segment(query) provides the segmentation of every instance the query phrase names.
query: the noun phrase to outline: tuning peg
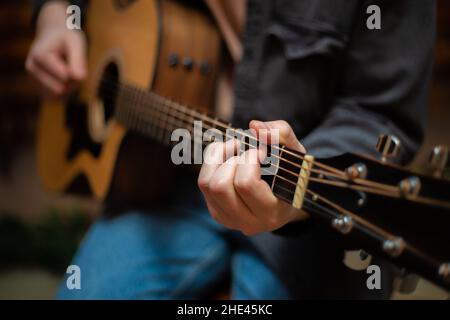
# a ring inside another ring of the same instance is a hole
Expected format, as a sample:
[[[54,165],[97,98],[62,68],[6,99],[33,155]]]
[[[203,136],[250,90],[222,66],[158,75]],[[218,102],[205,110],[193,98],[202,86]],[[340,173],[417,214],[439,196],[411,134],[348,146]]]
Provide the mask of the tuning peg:
[[[450,263],[442,263],[444,264],[440,265],[438,273],[443,279],[446,282],[450,283]]]
[[[401,143],[400,141],[396,136],[392,135],[380,135],[377,143],[376,148],[381,155],[382,157],[381,159],[384,163],[388,158],[392,158],[397,156],[399,152]]]
[[[435,147],[434,147],[429,157],[429,162],[432,167],[434,170],[434,176],[439,178],[440,177],[441,177],[443,173],[446,168],[450,167],[450,155],[449,150],[447,146],[440,145]]]

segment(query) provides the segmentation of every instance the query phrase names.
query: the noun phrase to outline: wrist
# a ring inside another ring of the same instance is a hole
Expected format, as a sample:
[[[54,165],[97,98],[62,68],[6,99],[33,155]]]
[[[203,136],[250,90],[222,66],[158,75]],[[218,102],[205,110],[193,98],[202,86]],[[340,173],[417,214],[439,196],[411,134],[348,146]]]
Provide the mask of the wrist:
[[[36,26],[36,30],[38,35],[45,33],[50,30],[66,28],[66,18],[67,20],[66,11],[69,4],[67,1],[57,0],[52,0],[54,1],[49,1],[43,5],[38,16]]]

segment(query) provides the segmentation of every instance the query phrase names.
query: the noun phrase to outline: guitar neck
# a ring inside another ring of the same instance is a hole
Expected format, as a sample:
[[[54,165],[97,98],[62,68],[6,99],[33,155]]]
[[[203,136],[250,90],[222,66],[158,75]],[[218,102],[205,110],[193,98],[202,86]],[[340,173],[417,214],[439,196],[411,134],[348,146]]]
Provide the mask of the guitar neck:
[[[129,129],[140,133],[162,144],[166,145],[170,144],[172,132],[177,129],[186,129],[192,134],[203,134],[203,132],[194,132],[194,128],[197,122],[202,121],[202,129],[207,130],[215,130],[225,135],[227,129],[232,129],[229,125],[222,121],[209,115],[170,100],[150,91],[146,91],[127,84],[120,84],[118,88],[116,107],[115,114],[115,118],[121,122]]]
[[[212,142],[207,137],[219,137],[223,141],[234,138],[242,141],[240,153],[258,146],[259,142],[255,137],[246,132],[234,128],[229,124],[217,118],[180,104],[158,95],[150,91],[146,91],[127,84],[120,84],[117,91],[117,99],[115,117],[127,127],[165,145],[172,143],[171,136],[175,129],[185,129],[190,135],[191,140],[198,145],[193,148],[202,151],[202,145]],[[302,207],[304,194],[306,189],[308,172],[313,167],[313,158],[283,147],[279,149],[269,150],[268,155],[270,159],[269,164],[262,167],[261,171],[265,180],[269,183],[275,195],[279,198],[298,208]],[[304,157],[309,160],[303,162]],[[302,174],[302,169],[306,169]]]

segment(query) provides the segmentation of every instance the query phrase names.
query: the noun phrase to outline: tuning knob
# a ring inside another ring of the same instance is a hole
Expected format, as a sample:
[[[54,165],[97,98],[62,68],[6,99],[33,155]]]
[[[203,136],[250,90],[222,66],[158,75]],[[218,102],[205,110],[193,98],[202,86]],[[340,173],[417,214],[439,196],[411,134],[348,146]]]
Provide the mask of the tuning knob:
[[[434,176],[437,177],[441,177],[443,173],[446,168],[450,167],[450,155],[449,150],[447,146],[440,145],[435,147],[434,147],[431,153],[429,158],[429,162],[432,167],[434,170]]]
[[[400,141],[396,136],[392,135],[380,135],[377,143],[376,148],[381,155],[382,156],[381,160],[384,162],[389,158],[391,158],[396,157],[399,153],[401,143]]]

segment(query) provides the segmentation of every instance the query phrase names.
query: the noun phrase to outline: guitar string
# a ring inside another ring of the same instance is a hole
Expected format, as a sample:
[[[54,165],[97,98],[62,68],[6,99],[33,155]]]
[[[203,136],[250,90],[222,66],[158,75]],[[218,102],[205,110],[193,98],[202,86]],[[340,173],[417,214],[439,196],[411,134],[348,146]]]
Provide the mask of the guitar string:
[[[330,210],[326,208],[322,208],[319,210],[314,210],[314,207],[317,207],[319,205],[317,203],[305,196],[303,207],[310,212],[314,212],[317,214],[323,214],[324,210],[333,218],[337,218],[340,216],[337,214],[335,214]],[[352,215],[357,222],[374,231],[387,237],[392,237],[387,233],[380,229],[374,226],[369,222],[368,222],[363,219],[356,216]],[[326,203],[331,206],[341,214],[350,214],[348,212],[333,202],[328,200]],[[314,197],[316,197],[324,202],[325,202],[323,198],[316,193],[315,193],[307,189],[305,190]],[[288,194],[292,196],[296,192],[293,192],[280,185],[277,186],[277,187],[285,190]],[[283,196],[279,195],[279,197],[284,198],[284,201],[290,203],[289,199],[283,197]],[[145,113],[148,113],[148,107]],[[286,180],[290,183],[293,181]],[[170,121],[170,118],[166,119]],[[192,130],[188,129],[190,132]],[[280,178],[285,178],[280,176]],[[262,169],[265,170],[265,168]]]
[[[323,182],[334,186],[348,188],[352,189],[356,189],[358,191],[362,191],[375,193],[386,196],[391,196],[393,195],[377,190],[375,190],[368,188],[361,187],[356,185],[340,184],[327,180],[316,180],[318,179],[314,180],[318,182]],[[399,196],[398,191],[396,191],[396,197],[398,198]],[[146,110],[143,110],[140,112],[145,111],[149,111],[147,107]],[[282,176],[278,176],[278,177],[283,178]],[[278,168],[282,169],[284,168],[280,167]],[[296,183],[292,181],[291,181],[291,183]],[[444,205],[448,205],[445,203],[444,201]],[[297,174],[296,177],[298,177]]]
[[[354,184],[342,183],[337,182],[324,179],[319,179],[311,177],[311,179],[317,182],[324,183],[338,187],[349,188],[358,191],[373,193],[389,197],[398,198],[402,196],[399,190],[395,187],[393,191],[392,190],[388,190],[372,189],[368,187],[360,186]],[[427,204],[432,204],[444,206],[450,208],[450,203],[443,201],[422,197],[415,196],[414,198],[408,197],[406,194],[406,198],[411,201],[421,202]],[[145,108],[140,111],[142,112],[146,112],[148,113],[151,108]],[[253,145],[245,144],[251,147],[255,147]],[[185,121],[185,119],[181,117],[181,121]],[[278,168],[283,170],[284,168],[278,166]],[[290,180],[292,184],[297,183]],[[284,177],[277,175],[280,178],[284,178]],[[214,127],[210,127],[208,128],[215,129]],[[220,135],[224,135],[221,131]],[[298,174],[294,176],[298,178]],[[158,107],[164,107],[164,105],[160,106]],[[285,159],[279,158],[283,161]],[[170,121],[170,118],[166,119]],[[390,194],[393,192],[396,194]],[[326,175],[327,173],[323,173]]]
[[[326,172],[314,169],[308,169],[312,172],[315,172],[322,176],[325,175],[340,179],[346,179],[347,178],[343,178],[341,174],[337,175],[333,173]],[[270,156],[272,156],[290,164],[296,167],[301,169],[301,167],[294,163],[282,157],[273,154]],[[291,174],[295,177],[298,178],[298,174],[286,169],[282,167],[280,167],[280,169]],[[182,113],[185,116],[180,120],[187,121],[188,121],[188,124],[192,124],[186,118],[186,114]],[[143,111],[147,111],[150,108],[142,108],[141,112]],[[162,103],[162,107],[168,107],[167,105],[163,104]],[[209,128],[213,129],[217,129],[214,127],[209,127]],[[393,188],[396,192],[396,187],[390,187]],[[161,107],[160,103],[157,107]],[[281,152],[285,152],[284,148]],[[248,144],[244,142],[245,145],[249,145]],[[196,119],[194,118],[190,118],[194,120]],[[229,135],[226,136],[230,137]],[[219,133],[222,134],[222,132]]]
[[[313,211],[316,215],[323,215],[323,210],[328,214],[327,218],[339,218],[344,215],[351,217],[353,221],[357,223],[368,231],[375,233],[372,237],[382,241],[386,239],[391,239],[396,237],[389,232],[375,225],[369,221],[348,210],[343,208],[339,205],[332,201],[320,195],[316,192],[306,189],[306,193],[312,195],[312,199],[308,198],[305,193],[304,202],[302,206],[305,210]],[[290,190],[280,185],[276,188],[280,188],[287,192],[289,196],[293,196],[294,193]],[[335,213],[328,208],[322,206],[316,201],[322,201],[326,205],[337,211],[339,213]],[[280,196],[283,200],[289,203],[293,202],[281,194]],[[313,207],[317,207],[319,206],[321,207],[319,212],[315,211]]]
[[[402,197],[399,190],[397,188],[394,190],[394,194],[392,194],[392,191],[370,188],[371,187],[360,186],[355,184],[351,184],[323,179],[311,177],[311,180],[319,183],[323,183],[334,186],[359,191],[377,194],[393,198],[398,198]],[[411,201],[420,203],[436,205],[442,206],[450,208],[450,203],[440,200],[423,197],[416,196],[412,197],[407,195],[404,195],[405,198]],[[287,180],[287,179],[281,176],[275,175],[279,178]],[[296,184],[296,182],[289,180],[291,184]],[[277,166],[278,169],[284,169],[284,168]],[[254,147],[253,145],[247,144],[250,147]],[[141,110],[144,112],[149,110]],[[220,135],[224,135],[221,131]],[[324,173],[322,174],[326,175],[329,173]],[[298,178],[298,174],[294,176]],[[166,119],[170,121],[170,118]],[[209,127],[213,129],[213,127]]]
[[[228,129],[232,131],[237,132],[250,139],[257,143],[259,141],[254,137],[249,135],[244,132],[234,128],[230,125],[228,125],[222,122],[217,118],[210,117],[207,113],[204,114],[192,108],[189,108],[181,104],[168,99],[161,96],[151,91],[146,91],[136,86],[131,85],[126,83],[119,82],[115,82],[112,89],[116,89],[117,85],[121,87],[126,89],[135,91],[135,95],[151,95],[155,99],[159,100],[159,103],[166,107],[172,108],[176,110],[185,115],[189,115],[200,120],[213,123],[214,124],[213,128],[217,130],[217,125],[218,126],[224,129]],[[340,174],[345,175],[345,173],[338,169],[316,162],[317,165],[336,173]],[[304,160],[304,156],[294,153],[289,150],[273,147],[279,151],[283,151],[297,158],[297,159]],[[106,77],[101,82],[108,85],[107,78]],[[307,158],[306,161],[310,161]]]
[[[338,175],[334,173],[330,172],[321,171],[316,169],[311,169],[312,172],[315,172],[321,175],[325,175],[330,176],[336,178],[342,178],[342,175]],[[297,164],[282,157],[280,157],[274,154],[271,154],[272,157],[277,158],[294,166],[301,169]],[[192,123],[186,118],[186,114],[182,114],[185,116],[181,118],[175,115],[169,115],[173,117],[177,117],[183,121],[188,121],[183,123],[182,127],[187,127],[183,124],[188,124],[192,125]],[[159,104],[155,106],[159,109],[155,111],[160,111],[156,115],[160,115],[162,111],[163,115],[167,115],[158,107],[165,107],[165,105]],[[153,110],[156,108],[141,108],[140,112],[148,113],[149,110]],[[297,177],[299,176],[291,171],[281,167],[279,168],[288,172]],[[161,127],[161,125],[153,121],[152,125],[156,125]],[[210,126],[205,129],[216,129],[216,128]],[[138,122],[137,125],[139,125],[139,119],[134,119]],[[243,144],[249,146],[248,143],[243,142]],[[224,134],[217,129],[221,135]],[[129,107],[125,109],[129,112]],[[282,152],[285,152],[285,150],[281,148]],[[153,113],[150,115],[155,116],[155,113]],[[165,119],[166,122],[171,119]],[[230,135],[226,135],[226,137],[231,137]],[[153,120],[158,118],[156,116]],[[144,102],[143,105],[147,106]],[[153,107],[156,105],[150,105]],[[167,129],[166,127],[161,129]],[[191,117],[191,119],[196,119]],[[138,128],[141,129],[143,128]]]
[[[398,186],[392,186],[376,182],[371,181],[366,179],[354,179],[352,180],[347,177],[344,172],[334,169],[338,174],[327,173],[323,172],[319,172],[319,174],[325,174],[329,176],[334,175],[334,177],[340,179],[345,180],[351,182],[356,182],[360,184],[367,185],[371,186],[375,188],[384,189],[387,191],[396,193],[400,192]],[[186,107],[164,98],[152,92],[144,92],[138,88],[124,84],[124,87],[137,92],[137,94],[151,94],[157,99],[158,99],[163,108],[174,108],[181,113],[185,117],[181,120],[185,120],[186,115],[190,115],[185,111],[186,109],[190,113],[195,112],[195,110]],[[271,155],[300,169],[301,169],[301,166],[293,162],[281,157],[281,158],[276,155]],[[277,149],[290,154],[289,150],[283,149]],[[314,165],[321,166],[320,162],[314,161]],[[237,130],[227,126],[235,132]],[[304,157],[301,156],[299,157],[305,161]],[[183,108],[184,110],[180,110],[178,106]],[[217,129],[214,125],[211,129]],[[255,139],[254,137],[246,135],[248,137]],[[190,118],[195,120],[195,116]],[[293,173],[294,177],[298,174]],[[312,168],[313,172],[316,170]],[[149,107],[153,107],[150,104]],[[210,120],[207,121],[211,122]]]
[[[382,243],[386,240],[391,239],[395,239],[397,236],[374,225],[370,222],[356,215],[354,215],[352,219],[358,224],[364,228],[361,231],[367,234],[371,239],[375,239]],[[344,210],[337,210],[338,213],[333,212],[330,208],[324,207],[312,199],[308,198],[305,193],[305,196],[303,206],[308,213],[317,215],[324,216],[329,219],[336,218],[341,218],[339,211],[341,214],[351,213],[350,211],[342,212]],[[436,266],[440,264],[440,262],[415,247],[411,246],[409,243],[404,241],[404,251],[408,251],[418,257],[419,257],[425,261],[429,261]],[[320,199],[318,194],[312,192],[307,189],[308,193],[312,193],[313,198]],[[279,187],[283,189],[288,192],[290,191],[282,186]],[[282,197],[285,201],[290,202],[290,200],[284,197]],[[324,200],[327,198],[320,197]]]
[[[385,237],[390,236],[388,233],[384,232],[384,230],[378,228],[370,223],[359,217],[355,215],[350,212],[345,210],[333,202],[320,196],[316,193],[315,193],[310,190],[306,189],[306,192],[311,194],[314,196],[312,197],[317,197],[323,201],[328,203],[331,206],[337,210],[342,213],[351,214],[352,217],[361,224],[365,225],[366,228],[369,228],[379,233],[384,235]],[[277,185],[278,188],[281,188],[288,192],[291,196],[295,193],[290,190],[287,189],[280,185]],[[310,202],[312,200],[309,200],[306,196],[305,199],[306,203]],[[286,179],[290,184],[297,185],[291,181]],[[149,113],[149,108],[146,108],[146,113]],[[285,178],[280,176],[276,175],[274,176],[277,177],[281,178]],[[287,202],[290,203],[289,199],[285,199],[285,201],[288,200]],[[167,117],[167,120],[171,120],[171,119]],[[157,111],[158,113],[159,109],[159,107]],[[306,209],[307,205],[305,205]],[[191,132],[191,130],[188,131]],[[262,169],[265,170],[267,169]]]
[[[402,196],[398,190],[393,196],[389,191],[384,191],[380,189],[374,189],[369,187],[356,185],[357,184],[349,184],[345,182],[341,182],[311,177],[310,176],[308,180],[320,183],[354,190],[363,192],[372,193],[384,196],[391,197],[399,198]],[[423,198],[420,198],[418,202],[431,203],[430,201],[437,201],[432,204],[450,207],[450,204],[444,201],[439,203],[439,200]],[[286,178],[277,174],[271,173],[272,175],[293,185],[293,186],[297,186],[297,182]],[[277,171],[280,170],[290,173],[298,179],[299,175],[278,165],[276,167]],[[323,172],[317,170],[311,169],[307,170],[319,172],[321,175]],[[249,147],[255,147],[252,145],[247,144]],[[191,133],[192,133],[192,129],[187,129]],[[172,123],[176,129],[177,125]],[[149,110],[142,110],[143,113]],[[408,199],[414,201],[416,198],[412,199]],[[169,123],[171,119],[167,119]],[[323,174],[328,175],[328,172]],[[222,135],[226,134],[220,133]],[[282,158],[279,159],[283,160]]]
[[[193,133],[189,126],[185,126],[185,124],[190,124],[190,122],[183,122],[188,120],[184,117],[185,118],[179,118],[179,120],[171,118],[164,119],[165,122],[170,124],[173,126],[168,128],[166,124],[162,124],[159,122],[154,123],[155,116],[155,112],[153,112],[154,108],[144,108],[138,112],[139,114],[146,113],[151,116],[152,125],[156,125],[167,131],[167,130],[179,127],[181,122],[181,126],[189,130],[190,133]],[[322,171],[314,169],[308,169],[311,171],[317,173],[321,175],[327,175],[338,178],[341,177],[333,174],[334,173],[329,173]],[[298,179],[299,175],[296,173],[282,167],[278,168],[292,175]],[[283,161],[288,162],[293,164],[293,163],[281,157],[271,155]],[[221,132],[218,133],[222,136],[226,136],[231,137]],[[243,144],[251,147],[255,147],[252,145],[250,145],[244,142]],[[208,126],[202,129],[211,129],[213,128]],[[155,111],[158,112],[158,110]],[[171,116],[174,117],[174,115]]]
[[[150,91],[151,92],[144,91],[136,87],[125,84],[120,84],[126,89],[132,90],[139,96],[151,94],[159,101],[159,106],[166,108],[173,108],[184,115],[184,116],[181,120],[185,121],[186,115],[191,116],[191,120],[196,120],[195,113],[197,113],[197,117],[203,117],[203,115],[190,108],[184,106],[162,97]],[[368,179],[357,179],[360,184],[372,185],[372,187],[384,189],[388,192],[398,193],[399,191],[398,186],[391,186],[367,180]],[[331,167],[329,167],[339,174],[334,174],[335,178],[341,179],[349,181],[343,172]],[[296,167],[302,169],[299,165],[281,157],[272,154],[271,156],[278,158],[283,161],[287,162]],[[303,157],[292,153],[285,149],[274,148],[293,155],[307,162],[308,160]],[[320,172],[314,169],[308,169],[312,172],[317,171],[321,175],[332,175],[332,173]],[[230,129],[236,132],[236,129],[217,122],[224,128]],[[323,165],[316,161],[312,162],[319,167]],[[141,104],[137,104],[138,108],[142,109],[141,111],[148,108],[142,108]],[[254,137],[245,134],[243,135],[257,141]],[[289,171],[294,176],[299,177],[296,173]],[[144,100],[144,104],[152,108],[152,104],[147,105]],[[207,122],[215,121],[207,118]],[[216,126],[209,127],[212,129],[217,129]],[[285,171],[288,171],[282,167],[279,168]],[[187,120],[189,124],[192,124],[190,120]],[[245,141],[244,144],[249,145]],[[328,169],[327,165],[325,169]],[[227,136],[234,139],[233,137]]]
[[[333,173],[329,173],[322,171],[314,169],[308,169],[312,172],[318,173],[320,175],[324,175],[331,176],[335,178],[341,178],[341,176],[339,175],[334,175]],[[278,167],[282,170],[292,175],[296,178],[298,179],[298,173],[296,173],[282,167]],[[301,167],[290,161],[278,156],[274,155],[273,156],[281,160],[282,161],[287,162],[301,169]],[[147,113],[154,108],[141,108],[140,113],[144,112]],[[182,121],[189,121],[185,124],[191,124],[189,120],[187,120],[185,116],[184,118],[178,118]],[[244,145],[250,146],[251,147],[255,147],[252,145],[250,145],[244,142]],[[216,128],[210,127],[206,127],[206,129],[214,129]],[[228,135],[224,134],[220,132],[221,135],[226,135],[224,136],[231,137]],[[393,187],[395,193],[397,188]],[[171,115],[172,117],[176,117],[176,115]],[[160,106],[159,104],[158,109],[160,109],[161,105]],[[388,191],[392,192],[392,189]],[[154,112],[153,114],[150,115],[154,115]],[[192,117],[191,120],[193,119]],[[169,120],[171,119],[166,119]]]
[[[297,182],[299,177],[299,175],[278,165],[274,165],[276,170],[282,170],[290,173],[298,179],[293,181],[277,174],[274,174],[274,176],[289,183],[294,186],[297,186]],[[344,187],[343,184],[339,184],[329,180],[319,179],[312,177],[309,178],[313,181],[320,182],[325,182],[332,185],[339,187]],[[359,188],[356,186],[358,191],[363,191],[376,193],[382,195],[388,196],[390,194],[386,192],[376,190],[372,190],[368,188]],[[183,120],[179,120],[177,124],[171,121],[172,119],[169,118],[165,121],[173,126],[170,128],[177,128],[177,126],[180,126],[180,122],[183,124],[188,124],[181,121]],[[146,113],[154,116],[154,114],[149,108],[145,108],[145,110],[141,110],[138,114]],[[167,125],[161,126],[161,122],[155,124],[158,125],[163,129],[167,129]],[[192,130],[189,125],[187,130],[192,134]],[[347,187],[351,188],[351,185],[345,185]],[[221,132],[220,135],[227,135]],[[271,173],[269,170],[265,173]],[[251,148],[255,146],[249,145]],[[149,118],[154,120],[154,117]],[[320,170],[319,173],[323,173]]]
[[[192,134],[193,133],[189,122],[180,122],[184,120],[173,120],[169,118],[164,121],[169,124],[173,126],[167,128],[167,125],[155,123],[151,125],[156,125],[165,130],[168,131],[179,128],[181,123],[182,127],[187,130]],[[333,177],[338,179],[340,176],[320,170],[310,168],[309,171],[316,173],[320,175]],[[294,177],[298,179],[298,173],[296,173],[283,167],[279,167],[279,169],[288,173]],[[201,133],[198,132],[194,134],[194,137],[202,139],[204,133],[203,130],[213,129],[207,126],[207,127],[203,128]],[[282,161],[287,162],[292,164],[293,163],[281,157],[271,154],[271,156],[276,158]],[[241,142],[243,145],[255,147],[252,145],[248,144],[244,142]],[[219,135],[229,137],[231,136],[224,134],[220,132]],[[140,112],[145,112],[149,111],[145,109]],[[156,114],[152,113],[151,115],[153,116]],[[184,125],[188,124],[188,126]]]
[[[237,130],[228,125],[222,124],[216,117],[214,120],[208,119],[208,116],[202,114],[191,108],[188,108],[180,104],[158,95],[156,93],[149,91],[144,91],[139,88],[138,87],[126,84],[120,84],[124,87],[127,88],[127,87],[138,92],[138,94],[150,94],[152,95],[161,102],[163,107],[171,107],[176,109],[180,112],[185,115],[190,113],[194,113],[193,119],[195,119],[195,113],[197,113],[197,117],[202,117],[207,116],[206,121],[214,123],[216,124],[211,128],[216,129],[217,122],[222,128],[230,129],[234,131],[238,131]],[[335,177],[349,181],[348,180],[362,184],[371,185],[372,187],[383,188],[392,192],[398,192],[398,187],[375,182],[365,179],[357,179],[351,180],[347,177],[345,173],[335,168],[322,164],[317,161],[314,161],[314,165],[336,172],[338,176]],[[309,161],[302,156],[295,154],[285,149],[281,149],[277,147],[273,148],[288,153],[304,161]],[[287,162],[296,167],[301,169],[301,166],[290,161],[286,159],[281,159]],[[244,134],[244,136],[257,141],[254,137]]]
[[[433,204],[438,205],[445,206],[450,208],[450,203],[443,201],[435,199],[428,198],[415,196],[413,197],[406,195],[406,198],[411,201],[419,202],[427,204]],[[124,88],[129,88],[134,91],[138,95],[150,94],[154,95],[158,100],[165,102],[162,97],[159,96],[154,93],[150,92],[143,91],[138,88],[135,88],[131,86],[122,84],[121,86]],[[335,182],[327,180],[320,180],[320,183],[324,181],[328,184],[334,184],[332,185],[348,188],[348,187],[352,188],[357,187],[357,189],[363,190],[366,192],[372,192],[375,190],[368,188],[362,188],[356,185],[349,185],[347,184],[343,185],[339,185],[335,184]],[[192,114],[192,112],[199,114],[195,110],[184,107],[184,106],[173,103],[169,100],[166,100],[171,104],[163,103],[159,106],[166,107],[177,107],[179,106],[189,110]],[[386,187],[396,188],[393,190],[397,193],[395,197],[399,197],[399,191],[397,187],[387,186]],[[290,150],[280,149],[283,152],[287,152]],[[387,194],[383,193],[383,195],[392,196],[391,194]],[[183,113],[178,107],[177,111]],[[218,129],[215,127],[209,127],[212,129]],[[183,115],[188,115],[185,111]],[[235,130],[230,127],[226,127],[230,129]],[[378,184],[378,186],[383,186],[382,184]],[[147,110],[152,108],[144,108]],[[151,103],[150,107],[154,106]],[[207,121],[212,122],[212,119]],[[149,102],[148,100],[143,102]],[[252,147],[252,145],[246,144]],[[253,139],[255,138],[248,136]],[[137,104],[138,106],[141,104]],[[298,156],[302,158],[304,157]]]

